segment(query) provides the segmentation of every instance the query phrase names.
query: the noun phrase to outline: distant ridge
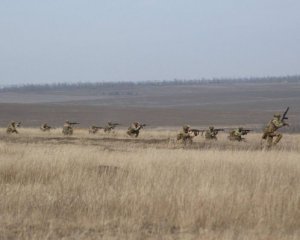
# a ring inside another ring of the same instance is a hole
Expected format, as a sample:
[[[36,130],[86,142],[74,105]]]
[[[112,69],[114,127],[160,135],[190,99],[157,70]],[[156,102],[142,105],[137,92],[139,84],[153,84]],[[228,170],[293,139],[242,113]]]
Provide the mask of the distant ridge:
[[[135,82],[88,82],[66,83],[40,84],[32,84],[14,85],[6,86],[0,85],[0,92],[15,91],[31,91],[54,90],[61,90],[84,89],[91,89],[107,87],[119,86],[130,87],[142,85],[143,86],[169,86],[184,85],[221,84],[244,83],[295,83],[300,82],[300,75],[295,75],[291,76],[277,76],[257,77],[235,78],[216,78],[208,79],[204,78],[200,79],[185,79],[163,80],[155,80]]]

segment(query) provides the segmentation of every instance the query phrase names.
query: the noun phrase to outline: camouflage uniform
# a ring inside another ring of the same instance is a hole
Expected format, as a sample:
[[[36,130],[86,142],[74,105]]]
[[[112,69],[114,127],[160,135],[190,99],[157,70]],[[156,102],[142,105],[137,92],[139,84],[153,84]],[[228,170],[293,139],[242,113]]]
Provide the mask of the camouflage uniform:
[[[45,123],[41,125],[40,129],[45,132],[46,131],[50,131],[51,127],[46,123]]]
[[[213,126],[210,126],[208,130],[205,131],[205,139],[208,140],[217,140],[217,137],[218,131],[215,131]]]
[[[112,123],[113,122],[107,122],[109,123],[105,126],[104,131],[105,132],[110,133],[114,128],[115,130],[115,128],[118,124],[117,125]]]
[[[177,136],[177,140],[182,140],[182,141],[185,145],[187,144],[191,144],[193,141],[194,134],[190,131],[190,126],[188,125],[184,125],[182,131],[183,132],[180,132]]]
[[[246,139],[242,138],[242,135],[245,135],[245,133],[243,133],[243,128],[241,127],[238,128],[230,132],[230,135],[228,136],[229,140],[234,141],[243,141]]]
[[[273,119],[269,122],[264,130],[263,134],[262,139],[267,140],[267,146],[270,147],[273,145],[276,145],[281,139],[283,137],[282,134],[276,132],[278,129],[284,126],[288,126],[288,124],[281,120],[281,115],[279,114],[275,114]],[[273,138],[276,137],[275,141],[273,143]]]
[[[128,127],[127,133],[129,136],[133,136],[138,137],[139,135],[140,130],[142,127],[138,122],[134,122],[134,124],[133,122],[129,128]]]
[[[92,125],[89,129],[89,133],[92,134],[96,134],[99,130],[100,128],[101,130],[101,127],[93,126]]]
[[[8,126],[6,131],[8,135],[9,134],[15,133],[18,134],[18,132],[16,128],[17,128],[18,124],[15,123],[17,122],[12,121]]]
[[[69,121],[68,120],[64,122],[66,123],[64,123],[62,133],[65,135],[72,135],[73,133],[73,128]]]

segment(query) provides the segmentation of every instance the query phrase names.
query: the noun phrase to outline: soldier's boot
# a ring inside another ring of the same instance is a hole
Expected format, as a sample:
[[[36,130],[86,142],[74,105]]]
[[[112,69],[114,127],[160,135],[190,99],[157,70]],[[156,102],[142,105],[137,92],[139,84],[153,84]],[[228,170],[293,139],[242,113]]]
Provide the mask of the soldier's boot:
[[[283,137],[282,134],[278,134],[277,137],[274,142],[274,145],[276,145],[282,138]]]

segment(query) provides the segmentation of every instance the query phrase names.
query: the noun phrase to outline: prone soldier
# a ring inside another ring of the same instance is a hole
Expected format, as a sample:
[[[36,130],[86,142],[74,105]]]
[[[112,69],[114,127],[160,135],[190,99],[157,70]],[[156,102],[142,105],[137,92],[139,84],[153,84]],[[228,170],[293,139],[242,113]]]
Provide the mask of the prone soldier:
[[[262,138],[262,140],[266,140],[267,142],[267,147],[269,148],[273,146],[274,145],[278,144],[278,142],[282,139],[283,135],[280,133],[275,132],[280,128],[285,126],[289,126],[290,125],[283,120],[288,119],[286,116],[287,112],[289,108],[287,108],[287,109],[282,118],[281,119],[281,114],[274,114],[274,118],[269,122],[264,130]],[[275,141],[273,143],[273,138],[276,137]]]
[[[6,133],[9,134],[15,133],[18,134],[19,132],[17,130],[17,126],[18,128],[21,124],[21,122],[15,123],[17,122],[11,121],[7,128]]]
[[[132,137],[132,136],[137,137],[139,136],[140,130],[146,126],[146,124],[141,124],[137,122],[133,122],[135,123],[132,123],[130,127],[128,128],[127,133],[128,135]]]

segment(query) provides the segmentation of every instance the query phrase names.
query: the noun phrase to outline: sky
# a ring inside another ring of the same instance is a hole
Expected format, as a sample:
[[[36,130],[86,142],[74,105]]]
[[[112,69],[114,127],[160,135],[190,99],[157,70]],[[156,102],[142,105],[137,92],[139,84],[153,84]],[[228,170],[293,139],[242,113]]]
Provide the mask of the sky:
[[[148,81],[159,80],[188,79],[295,75],[300,73],[300,0],[294,0],[42,0],[0,0],[0,85],[15,84],[36,84],[66,82]]]

